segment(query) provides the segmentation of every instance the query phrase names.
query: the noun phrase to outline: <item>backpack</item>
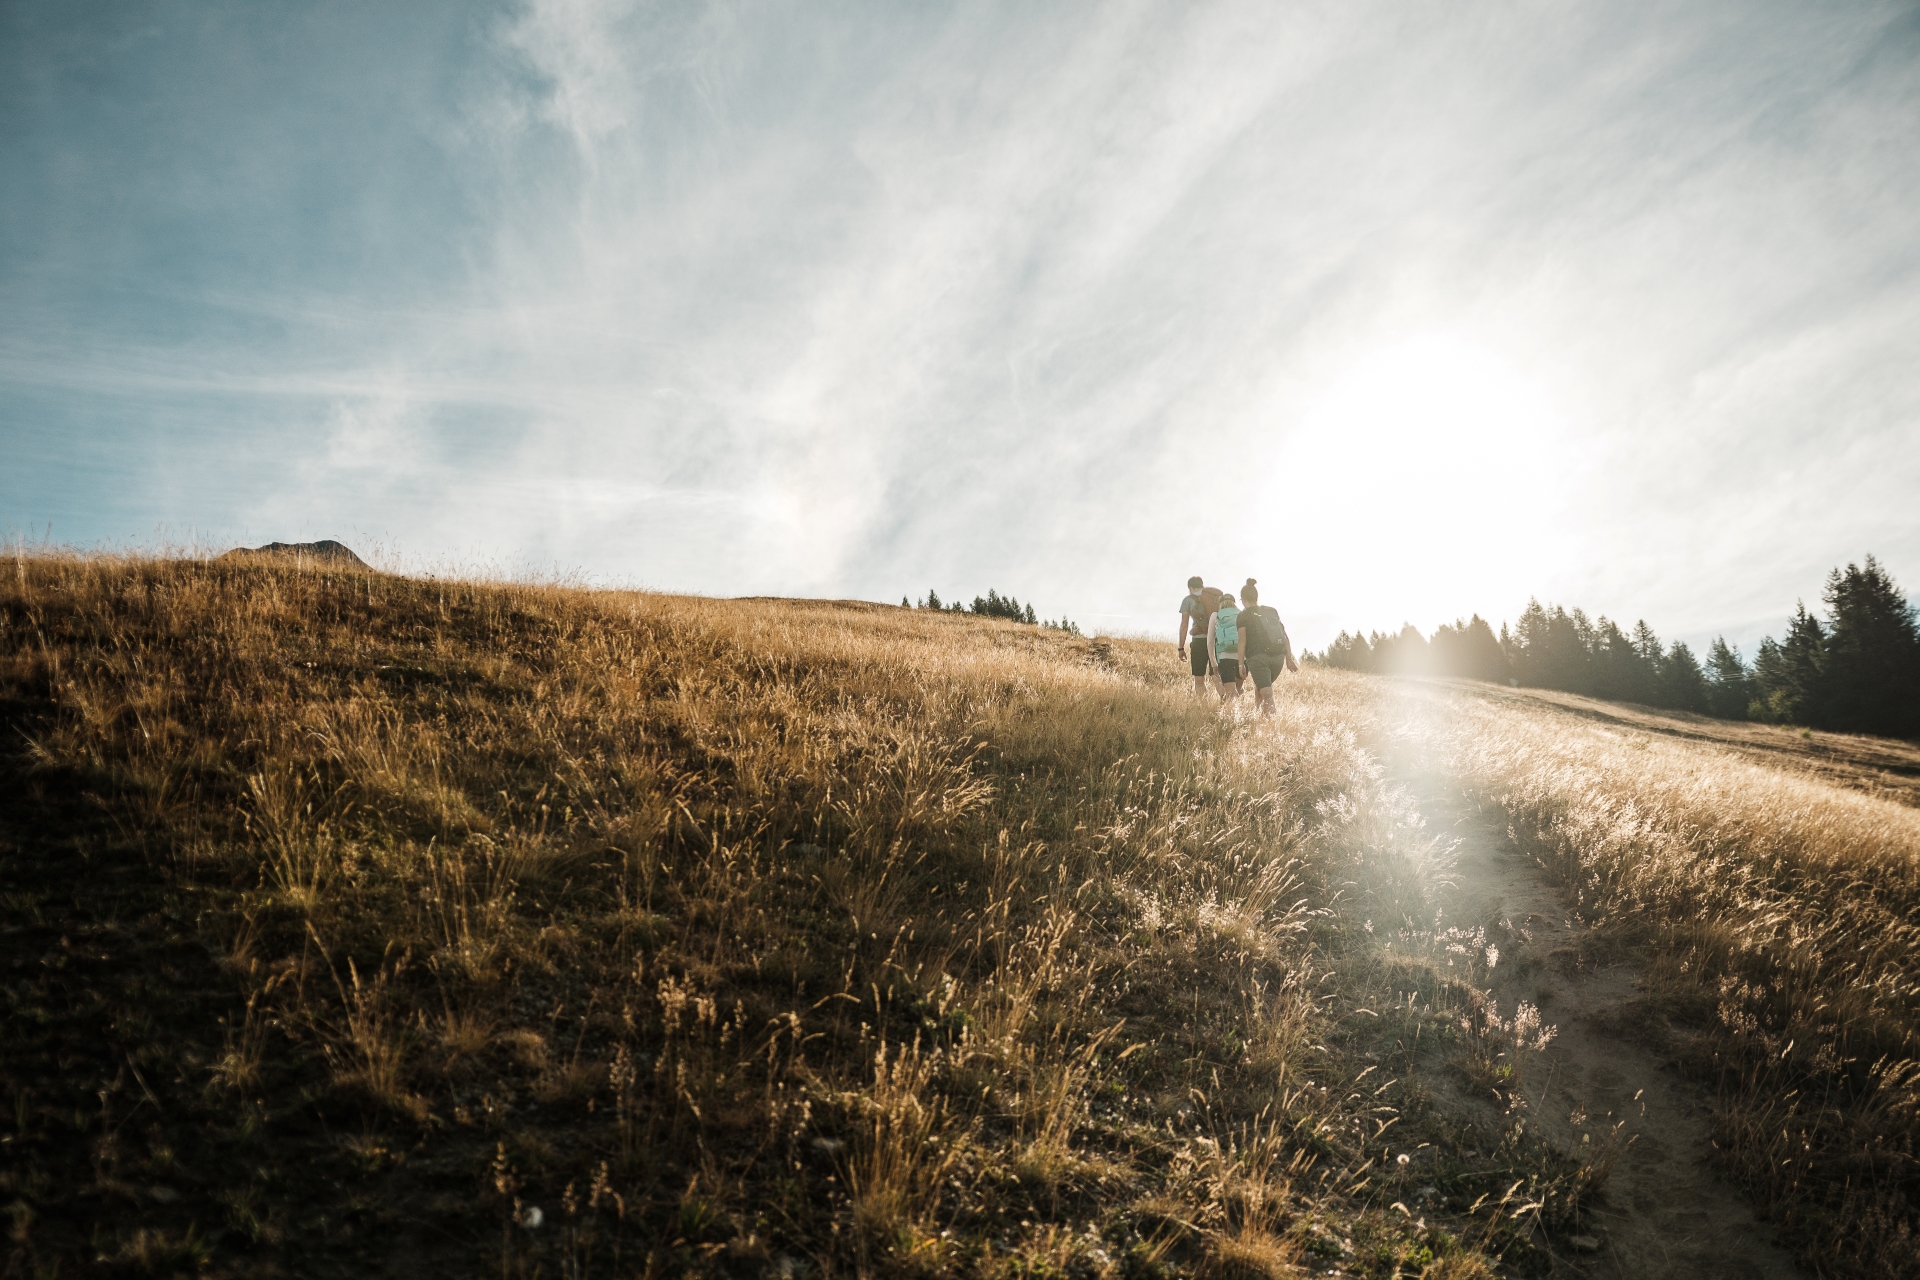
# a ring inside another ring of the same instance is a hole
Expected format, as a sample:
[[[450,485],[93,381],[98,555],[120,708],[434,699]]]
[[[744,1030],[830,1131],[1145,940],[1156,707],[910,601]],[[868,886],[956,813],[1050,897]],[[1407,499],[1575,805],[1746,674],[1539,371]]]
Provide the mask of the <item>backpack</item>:
[[[1270,606],[1256,606],[1242,611],[1237,624],[1247,632],[1247,652],[1249,656],[1285,657],[1290,650],[1290,641],[1276,611]]]
[[[1216,587],[1203,587],[1199,593],[1199,608],[1194,615],[1194,630],[1197,631],[1206,626],[1206,620],[1218,607],[1223,591]],[[1192,599],[1191,591],[1188,599]]]
[[[1222,604],[1217,611],[1213,638],[1216,656],[1237,648],[1238,638],[1237,622],[1240,611],[1232,605]]]
[[[1268,653],[1268,636],[1265,620],[1261,615],[1259,606],[1242,608],[1236,621],[1239,629],[1244,633],[1246,654],[1250,658]]]

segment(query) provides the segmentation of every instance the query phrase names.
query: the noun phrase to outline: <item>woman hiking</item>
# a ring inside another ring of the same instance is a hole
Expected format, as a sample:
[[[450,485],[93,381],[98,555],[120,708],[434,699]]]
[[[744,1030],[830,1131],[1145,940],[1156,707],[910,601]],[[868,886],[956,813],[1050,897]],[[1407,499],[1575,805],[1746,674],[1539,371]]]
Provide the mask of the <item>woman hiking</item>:
[[[1236,613],[1237,644],[1234,657],[1237,669],[1253,677],[1256,693],[1256,705],[1262,715],[1270,716],[1276,713],[1272,687],[1275,678],[1282,669],[1297,673],[1299,668],[1291,652],[1290,640],[1274,607],[1260,605],[1257,581],[1250,576],[1240,593],[1245,606]]]
[[[1219,683],[1219,693],[1223,702],[1241,693],[1242,657],[1238,628],[1239,611],[1230,592],[1222,592],[1215,610],[1208,619],[1207,636],[1212,646]]]

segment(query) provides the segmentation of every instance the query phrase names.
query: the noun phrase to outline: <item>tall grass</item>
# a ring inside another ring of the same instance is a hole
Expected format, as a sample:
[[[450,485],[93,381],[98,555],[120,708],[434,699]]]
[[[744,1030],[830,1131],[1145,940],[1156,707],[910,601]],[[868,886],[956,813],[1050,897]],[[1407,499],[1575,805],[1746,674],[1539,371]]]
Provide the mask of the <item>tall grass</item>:
[[[1517,840],[1566,886],[1581,915],[1646,958],[1646,1026],[1720,1093],[1716,1143],[1723,1166],[1778,1220],[1821,1275],[1920,1275],[1920,868],[1920,813],[1909,789],[1881,784],[1880,770],[1920,763],[1920,752],[1891,743],[1808,743],[1803,755],[1716,740],[1710,723],[1643,715],[1629,720],[1581,700],[1527,701],[1473,685],[1400,683],[1382,717],[1424,750],[1429,764],[1508,813]],[[1834,762],[1848,753],[1866,761],[1849,771]]]
[[[1366,992],[1340,989],[1366,921],[1407,928],[1431,915],[1435,848],[1356,736],[1372,696],[1356,683],[1312,673],[1288,687],[1276,719],[1257,723],[1193,698],[1163,645],[1081,639],[1012,624],[849,603],[730,602],[245,563],[40,556],[19,559],[0,589],[0,690],[16,756],[6,784],[17,954],[90,940],[102,978],[87,987],[55,966],[7,988],[15,1014],[37,1009],[48,1051],[7,1068],[17,1116],[3,1192],[17,1201],[13,1267],[42,1269],[76,1257],[202,1257],[213,1248],[264,1258],[430,1258],[505,1274],[746,1273],[1287,1273],[1304,1259],[1335,1257],[1369,1273],[1486,1274],[1482,1257],[1406,1211],[1378,1176],[1404,1086],[1374,1077],[1337,1022]],[[55,1043],[86,1009],[125,1030],[125,1049],[62,1058]],[[202,948],[155,971],[138,957],[185,940]],[[1493,1213],[1474,1238],[1526,1254]],[[101,898],[103,865],[145,896]]]

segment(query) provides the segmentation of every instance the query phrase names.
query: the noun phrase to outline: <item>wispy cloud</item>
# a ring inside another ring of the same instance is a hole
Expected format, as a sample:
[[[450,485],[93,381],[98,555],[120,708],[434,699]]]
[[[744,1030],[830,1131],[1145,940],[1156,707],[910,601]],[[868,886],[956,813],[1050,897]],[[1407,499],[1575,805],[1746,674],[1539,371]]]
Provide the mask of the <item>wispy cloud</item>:
[[[303,51],[326,63],[257,121],[274,66],[237,17],[223,27],[258,83],[203,102],[189,86],[215,53],[174,31],[105,58],[104,79],[40,72],[21,147],[0,155],[0,211],[34,208],[0,246],[0,283],[24,302],[0,323],[0,383],[23,393],[0,430],[41,437],[33,473],[0,488],[10,519],[58,514],[86,536],[92,478],[65,483],[51,432],[140,435],[142,415],[168,423],[164,453],[192,455],[195,412],[264,437],[252,460],[115,509],[206,525],[376,528],[421,556],[454,546],[690,590],[871,595],[1004,589],[1126,626],[1160,625],[1189,573],[1260,576],[1310,626],[1431,624],[1456,612],[1510,613],[1537,591],[1689,634],[1777,615],[1834,561],[1874,550],[1905,580],[1920,581],[1920,537],[1902,496],[1917,491],[1920,31],[1908,6],[1301,5],[885,6],[854,10],[538,0],[479,16],[428,7]],[[157,165],[39,189],[61,148],[86,148],[104,100],[151,110],[159,85],[182,95],[238,169],[168,147]],[[135,207],[57,237],[51,208],[136,188],[174,209],[218,172],[240,185],[230,258]],[[352,94],[408,105],[358,148],[323,122]],[[87,265],[114,236],[113,265],[154,302],[132,305]],[[36,28],[9,42],[50,66],[74,36]]]

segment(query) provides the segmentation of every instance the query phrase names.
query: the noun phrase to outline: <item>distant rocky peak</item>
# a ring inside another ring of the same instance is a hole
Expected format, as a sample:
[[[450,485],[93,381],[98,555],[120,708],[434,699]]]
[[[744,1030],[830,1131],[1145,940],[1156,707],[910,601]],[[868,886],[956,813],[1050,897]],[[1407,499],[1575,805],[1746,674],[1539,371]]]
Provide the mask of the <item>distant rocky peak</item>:
[[[256,548],[237,548],[228,555],[267,556],[290,559],[310,559],[336,567],[370,568],[361,558],[339,541],[328,539],[313,542],[301,543],[272,542]]]

